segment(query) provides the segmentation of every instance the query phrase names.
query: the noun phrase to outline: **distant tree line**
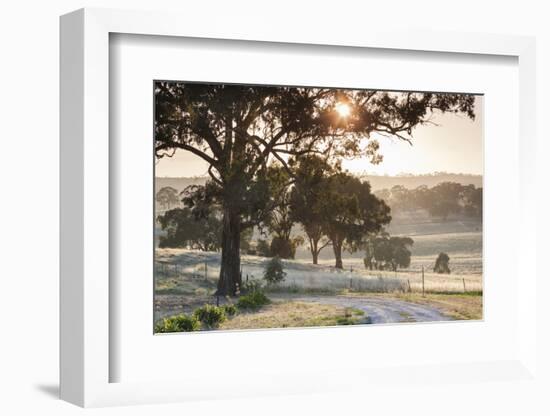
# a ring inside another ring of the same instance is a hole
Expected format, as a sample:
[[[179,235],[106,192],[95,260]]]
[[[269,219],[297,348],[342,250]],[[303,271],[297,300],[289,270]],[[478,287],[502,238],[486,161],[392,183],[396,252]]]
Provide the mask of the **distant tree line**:
[[[408,189],[398,184],[390,189],[384,189],[374,192],[377,196],[385,201],[391,208],[393,213],[405,213],[420,210],[424,210],[432,217],[441,219],[445,221],[452,215],[458,215],[482,220],[483,198],[482,189],[471,185],[464,185],[453,182],[443,182],[430,188],[426,186],[420,186],[414,189]]]

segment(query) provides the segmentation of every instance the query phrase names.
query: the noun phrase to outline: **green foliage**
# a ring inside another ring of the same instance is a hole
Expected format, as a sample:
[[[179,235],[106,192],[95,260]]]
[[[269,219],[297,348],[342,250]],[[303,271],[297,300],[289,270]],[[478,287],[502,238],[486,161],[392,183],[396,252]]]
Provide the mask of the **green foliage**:
[[[312,255],[313,263],[317,264],[319,254],[323,248],[328,245],[328,240],[325,235],[323,227],[324,222],[322,208],[323,201],[327,196],[328,185],[329,177],[340,170],[339,163],[333,166],[324,159],[316,155],[310,155],[295,159],[291,159],[290,163],[293,169],[295,179],[295,183],[290,196],[290,212],[292,220],[301,224],[304,231],[308,238],[309,248]]]
[[[268,262],[264,270],[264,279],[270,284],[275,284],[284,281],[286,274],[283,269],[283,264],[279,257],[275,256]]]
[[[193,316],[204,325],[210,328],[215,328],[217,327],[226,320],[226,312],[224,307],[220,307],[213,305],[206,304],[202,307],[195,309],[193,313]]]
[[[409,237],[390,237],[386,232],[380,235],[368,238],[364,244],[366,255],[364,259],[364,263],[366,268],[371,270],[375,269],[380,270],[391,270],[395,271],[399,268],[405,268],[409,267],[411,260],[411,253],[410,248],[415,242]]]
[[[272,240],[270,247],[271,256],[276,256],[285,259],[295,259],[296,248],[303,242],[303,239],[299,237],[293,238],[287,238],[276,236]]]
[[[322,222],[322,227],[331,242],[335,256],[337,268],[342,268],[342,250],[345,244],[352,252],[366,235],[379,232],[383,226],[391,221],[390,208],[373,194],[369,183],[344,172],[340,172],[330,177],[327,193],[321,204]]]
[[[243,282],[242,288],[242,292],[244,293],[248,293],[252,292],[261,291],[263,290],[263,283],[261,280],[255,279],[252,278],[247,281]]]
[[[434,271],[435,273],[444,274],[450,274],[450,270],[449,266],[450,258],[447,253],[441,252],[438,256],[435,263],[434,267]]]
[[[162,208],[167,209],[172,208],[170,207],[179,203],[178,192],[174,187],[167,186],[160,189],[156,194],[156,201],[160,204]]]
[[[162,229],[166,232],[166,236],[161,236],[159,242],[159,247],[183,247],[202,250],[203,251],[218,251],[221,246],[221,231],[222,223],[219,213],[212,207],[208,215],[198,215],[198,211],[192,209],[188,207],[171,209],[163,215],[157,216]]]
[[[253,310],[258,309],[265,305],[269,304],[270,302],[269,298],[261,291],[253,291],[245,295],[240,296],[236,306],[240,309],[251,309]]]
[[[164,318],[155,325],[155,332],[158,333],[181,332],[190,332],[198,330],[200,326],[199,322],[195,316],[190,316],[183,314],[173,316],[166,318]]]
[[[226,304],[222,306],[222,307],[227,317],[228,316],[233,316],[237,314],[237,307],[233,304]]]
[[[292,164],[296,173],[295,186],[291,196],[292,217],[301,224],[308,237],[312,257],[315,264],[319,253],[330,241],[336,257],[336,267],[342,268],[342,250],[345,244],[350,251],[354,251],[358,244],[367,234],[379,232],[383,225],[387,224],[391,219],[389,207],[372,193],[370,184],[342,170],[340,164],[330,165],[322,158],[315,156],[307,156]]]
[[[353,325],[357,324],[357,319],[355,319],[351,317],[339,317],[336,322],[338,326],[339,325]]]

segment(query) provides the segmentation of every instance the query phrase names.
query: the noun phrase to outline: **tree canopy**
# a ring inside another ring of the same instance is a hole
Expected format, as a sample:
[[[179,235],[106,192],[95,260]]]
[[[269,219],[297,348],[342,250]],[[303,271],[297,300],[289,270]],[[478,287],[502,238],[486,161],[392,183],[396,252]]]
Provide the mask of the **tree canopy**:
[[[169,209],[173,206],[178,204],[180,201],[178,197],[179,193],[174,187],[167,186],[160,189],[156,194],[156,201],[160,204],[163,209]]]
[[[414,242],[412,238],[408,237],[391,237],[386,233],[380,233],[382,234],[370,236],[365,243],[365,247],[366,255],[364,259],[365,267],[371,270],[375,269],[380,270],[384,270],[388,269],[396,272],[398,268],[406,268],[410,266],[411,258],[411,253],[410,249]]]
[[[160,237],[159,243],[159,247],[177,247],[197,249],[203,251],[219,251],[221,247],[221,235],[220,230],[222,223],[220,215],[213,213],[207,216],[196,216],[189,207],[171,209],[157,218],[166,235]]]
[[[465,94],[407,93],[372,90],[353,90],[272,86],[253,86],[218,84],[199,84],[160,81],[155,83],[155,151],[158,158],[172,155],[176,149],[186,150],[207,161],[210,167],[208,172],[213,180],[221,185],[228,184],[237,174],[250,178],[260,169],[266,169],[269,156],[277,159],[283,166],[287,166],[284,155],[330,154],[335,157],[367,157],[373,162],[381,162],[377,141],[369,139],[373,133],[391,136],[410,142],[413,129],[418,125],[429,123],[431,114],[435,111],[462,113],[474,119],[474,96]],[[336,108],[343,102],[350,108],[348,116],[342,117]]]
[[[345,243],[352,251],[356,244],[361,242],[364,236],[381,231],[383,226],[391,221],[390,208],[372,193],[369,182],[362,182],[356,177],[344,172],[339,172],[328,179],[326,196],[321,203],[321,213],[323,230],[330,240],[334,252],[336,268],[343,268],[342,259],[342,252]]]

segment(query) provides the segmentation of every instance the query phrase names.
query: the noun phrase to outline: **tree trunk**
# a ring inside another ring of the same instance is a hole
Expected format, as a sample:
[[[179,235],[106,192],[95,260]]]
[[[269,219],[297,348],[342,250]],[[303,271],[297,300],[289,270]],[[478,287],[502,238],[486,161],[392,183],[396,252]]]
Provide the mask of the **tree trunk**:
[[[318,241],[314,241],[316,240],[310,238],[310,251],[312,255],[312,260],[314,265],[317,265],[318,263],[318,253],[319,255],[318,246]]]
[[[342,242],[337,240],[338,239],[333,239],[333,244],[332,244],[336,262],[335,263],[335,268],[342,269],[343,269],[342,254]]]
[[[215,295],[226,296],[234,296],[241,290],[242,282],[240,272],[240,233],[241,231],[240,216],[238,212],[230,206],[224,208],[222,238],[222,244],[221,265],[217,291]]]

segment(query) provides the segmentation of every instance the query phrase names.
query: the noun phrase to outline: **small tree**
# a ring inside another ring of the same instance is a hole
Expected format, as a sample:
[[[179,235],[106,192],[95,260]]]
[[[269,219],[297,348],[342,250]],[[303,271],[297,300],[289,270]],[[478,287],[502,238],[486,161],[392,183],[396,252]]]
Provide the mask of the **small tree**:
[[[272,240],[270,247],[270,252],[272,256],[276,256],[285,259],[294,259],[297,247],[303,242],[303,238],[299,236],[294,238],[286,238],[275,236]]]
[[[345,243],[351,252],[366,235],[379,232],[383,226],[391,221],[390,209],[383,201],[378,199],[371,191],[371,186],[367,181],[363,182],[358,178],[346,172],[340,172],[330,177],[326,197],[322,203],[321,209],[322,227],[325,233],[330,239],[334,254],[336,268],[343,269],[342,253]]]
[[[431,216],[440,217],[443,221],[447,220],[449,215],[459,213],[461,209],[460,201],[463,187],[460,183],[447,182],[443,182],[431,188],[430,192],[432,201],[428,210]]]
[[[402,268],[406,268],[410,266],[411,258],[411,254],[410,247],[414,244],[413,240],[409,237],[390,237],[390,245],[392,250],[392,254],[390,263],[393,271],[397,271],[398,267]]]
[[[435,273],[444,274],[450,274],[449,262],[450,260],[449,256],[445,253],[441,252],[438,256],[435,263],[434,270]]]
[[[286,274],[283,269],[283,265],[279,257],[274,257],[268,262],[264,271],[264,279],[270,283],[270,284],[277,283],[284,281]]]
[[[399,268],[406,268],[410,266],[411,256],[410,248],[414,242],[410,237],[391,237],[386,233],[382,233],[380,236],[368,238],[365,244],[365,249],[366,255],[364,259],[364,263],[366,268],[371,270],[375,268],[379,270],[388,269],[395,271]]]
[[[291,159],[290,164],[294,172],[295,182],[290,197],[290,211],[293,221],[300,223],[305,233],[308,242],[313,264],[318,264],[318,258],[321,250],[330,244],[330,239],[326,236],[323,227],[323,204],[326,199],[331,197],[328,193],[330,181],[328,177],[342,170],[339,164],[332,165],[325,159],[317,155],[309,155],[298,159]]]
[[[173,206],[177,205],[180,202],[178,196],[178,191],[172,187],[168,186],[160,189],[156,194],[156,201],[160,204],[163,209],[169,209]]]
[[[159,248],[174,247],[182,247],[201,250],[202,251],[218,251],[221,247],[221,232],[222,222],[219,214],[213,208],[208,216],[197,216],[193,210],[187,207],[183,208],[177,208],[167,211],[162,215],[158,216],[158,221],[166,235],[160,237],[159,244]]]

